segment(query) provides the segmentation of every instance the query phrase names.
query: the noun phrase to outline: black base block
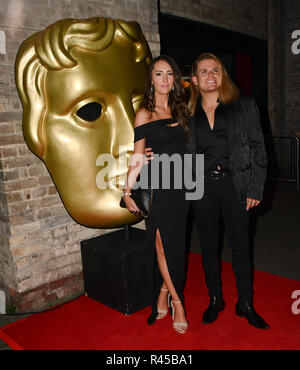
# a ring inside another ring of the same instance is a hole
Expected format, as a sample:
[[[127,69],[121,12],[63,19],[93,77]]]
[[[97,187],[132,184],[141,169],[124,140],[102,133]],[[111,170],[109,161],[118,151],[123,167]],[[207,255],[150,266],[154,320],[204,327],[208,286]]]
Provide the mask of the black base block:
[[[86,240],[81,242],[81,251],[85,291],[88,296],[100,302],[125,314],[131,314],[149,305],[150,301],[148,292],[147,277],[147,257],[145,231],[136,228],[126,227],[124,229]]]

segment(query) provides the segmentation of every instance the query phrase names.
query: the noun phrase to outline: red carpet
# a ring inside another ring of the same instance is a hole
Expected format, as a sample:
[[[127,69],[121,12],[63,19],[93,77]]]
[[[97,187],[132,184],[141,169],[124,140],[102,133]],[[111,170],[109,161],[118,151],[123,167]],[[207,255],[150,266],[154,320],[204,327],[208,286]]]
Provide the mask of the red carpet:
[[[202,314],[208,303],[207,291],[205,286],[201,258],[198,254],[191,253],[190,259],[187,283],[185,293],[189,328],[187,333],[183,335],[177,334],[171,326],[171,315],[151,326],[146,325],[146,318],[150,312],[150,306],[130,316],[126,316],[96,301],[84,296],[62,306],[55,310],[44,313],[32,315],[0,329],[0,338],[14,349],[37,350],[71,349],[76,350],[94,350],[98,349],[125,350],[186,350],[201,349],[222,350],[226,349],[273,350],[277,349],[300,350],[300,315],[294,315],[290,309],[294,301],[291,297],[293,290],[300,290],[300,282],[259,271],[255,271],[255,305],[256,309],[270,325],[270,330],[260,330],[250,326],[246,319],[235,316],[234,309],[236,298],[235,280],[230,263],[224,262],[222,271],[224,298],[226,302],[226,307],[215,323],[207,325],[201,323]]]

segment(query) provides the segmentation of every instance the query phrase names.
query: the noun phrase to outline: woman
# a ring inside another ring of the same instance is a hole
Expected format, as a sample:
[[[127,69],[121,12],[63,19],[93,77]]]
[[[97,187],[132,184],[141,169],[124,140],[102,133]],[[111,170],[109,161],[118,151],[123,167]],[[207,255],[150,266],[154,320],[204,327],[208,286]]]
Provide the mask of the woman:
[[[186,219],[189,206],[189,202],[185,200],[185,188],[175,189],[174,185],[175,171],[170,173],[170,188],[164,189],[162,185],[162,169],[159,173],[159,188],[154,190],[154,197],[150,215],[146,220],[147,242],[149,254],[149,272],[150,292],[153,301],[152,312],[148,319],[149,326],[157,320],[165,317],[168,311],[168,296],[171,300],[173,324],[175,331],[182,334],[186,332],[188,326],[185,314],[183,292],[185,272],[185,241]],[[157,155],[166,154],[170,156],[177,152],[183,158],[189,133],[188,123],[189,111],[185,103],[185,93],[181,83],[181,75],[178,67],[170,57],[164,56],[158,56],[151,64],[145,93],[144,106],[136,115],[135,124],[134,154],[128,170],[127,186],[123,193],[124,201],[128,210],[135,213],[140,211],[130,195],[130,191],[142,169],[145,146],[150,147]],[[155,159],[150,164],[144,167],[150,175]],[[138,165],[133,165],[134,161]]]

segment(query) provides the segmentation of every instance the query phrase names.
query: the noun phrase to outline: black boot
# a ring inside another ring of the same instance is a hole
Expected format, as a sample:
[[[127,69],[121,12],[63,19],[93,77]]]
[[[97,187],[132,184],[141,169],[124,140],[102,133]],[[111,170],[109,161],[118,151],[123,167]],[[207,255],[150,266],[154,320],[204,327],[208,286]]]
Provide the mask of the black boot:
[[[217,319],[218,315],[219,312],[223,311],[225,307],[225,303],[223,299],[215,296],[210,298],[210,303],[209,307],[206,310],[203,315],[202,323],[205,324],[211,323],[215,321]]]
[[[248,302],[243,303],[237,302],[235,309],[236,310],[236,314],[241,317],[246,317],[249,323],[257,328],[262,329],[268,329],[269,325],[266,323],[262,317],[258,315],[254,308],[252,304]]]

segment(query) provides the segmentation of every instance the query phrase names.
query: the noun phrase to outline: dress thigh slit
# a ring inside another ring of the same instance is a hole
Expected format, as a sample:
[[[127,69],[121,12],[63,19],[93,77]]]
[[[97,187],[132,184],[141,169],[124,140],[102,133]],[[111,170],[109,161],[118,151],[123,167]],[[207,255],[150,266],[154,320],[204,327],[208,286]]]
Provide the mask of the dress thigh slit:
[[[185,255],[186,243],[185,222],[186,222],[189,203],[181,198],[175,198],[173,200],[169,198],[167,200],[162,198],[156,200],[153,204],[150,216],[146,219],[147,235],[147,247],[150,255],[148,261],[150,261],[148,267],[149,280],[150,284],[149,289],[150,298],[152,301],[152,313],[148,319],[149,324],[154,323],[157,315],[157,302],[163,280],[162,276],[160,272],[157,260],[156,245],[156,239],[157,231],[159,232],[169,274],[175,290],[181,302],[184,306],[184,299],[183,292],[185,277]]]

